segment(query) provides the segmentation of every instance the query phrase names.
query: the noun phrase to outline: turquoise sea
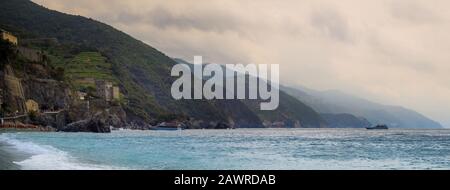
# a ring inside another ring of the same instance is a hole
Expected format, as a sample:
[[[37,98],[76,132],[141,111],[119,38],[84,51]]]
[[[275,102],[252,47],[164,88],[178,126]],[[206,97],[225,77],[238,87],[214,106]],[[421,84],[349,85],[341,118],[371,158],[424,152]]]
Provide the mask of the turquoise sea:
[[[238,129],[236,130],[195,130],[173,131],[115,131],[109,134],[73,133],[46,133],[28,132],[6,133],[0,134],[0,169],[36,169],[40,170],[67,169],[151,169],[161,170],[174,169],[208,170],[213,169],[253,169],[258,170],[263,169],[300,170],[319,169],[323,170],[338,169],[350,170],[371,169],[450,169],[450,130],[406,130],[396,129],[381,131],[370,131],[363,129]]]

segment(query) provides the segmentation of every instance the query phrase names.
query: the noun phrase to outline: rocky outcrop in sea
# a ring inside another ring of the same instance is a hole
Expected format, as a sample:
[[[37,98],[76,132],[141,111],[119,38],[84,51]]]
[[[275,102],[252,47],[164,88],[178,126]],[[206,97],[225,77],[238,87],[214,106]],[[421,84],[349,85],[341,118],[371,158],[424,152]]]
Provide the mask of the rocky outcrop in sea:
[[[97,114],[90,118],[72,123],[58,129],[58,131],[67,132],[85,132],[104,133],[110,133],[113,126],[110,124],[115,124],[113,123],[118,122],[115,119],[104,113],[97,113]]]

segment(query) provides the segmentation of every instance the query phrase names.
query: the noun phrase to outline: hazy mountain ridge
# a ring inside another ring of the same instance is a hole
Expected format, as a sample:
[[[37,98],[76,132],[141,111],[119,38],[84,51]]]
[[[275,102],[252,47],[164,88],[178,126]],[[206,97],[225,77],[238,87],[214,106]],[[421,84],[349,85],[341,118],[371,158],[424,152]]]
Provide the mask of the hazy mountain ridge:
[[[304,102],[308,105],[312,107],[317,111],[321,113],[336,114],[348,113],[356,116],[365,118],[373,124],[386,124],[396,128],[443,128],[439,123],[430,119],[423,115],[412,110],[397,106],[384,105],[350,95],[344,93],[336,90],[325,91],[323,92],[301,87],[283,87],[282,89],[291,95]]]

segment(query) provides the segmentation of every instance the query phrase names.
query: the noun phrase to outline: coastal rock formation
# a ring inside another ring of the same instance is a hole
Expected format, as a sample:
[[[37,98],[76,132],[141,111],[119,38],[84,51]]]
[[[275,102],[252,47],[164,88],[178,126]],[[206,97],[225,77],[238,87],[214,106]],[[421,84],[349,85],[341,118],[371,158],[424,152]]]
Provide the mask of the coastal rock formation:
[[[215,129],[228,129],[233,128],[231,126],[226,123],[222,122],[220,122],[216,125]]]
[[[75,122],[68,125],[57,130],[67,132],[85,132],[104,133],[110,133],[111,131],[111,127],[107,124],[109,123],[108,118],[105,118],[105,114],[103,113],[99,113],[92,117],[92,118]]]

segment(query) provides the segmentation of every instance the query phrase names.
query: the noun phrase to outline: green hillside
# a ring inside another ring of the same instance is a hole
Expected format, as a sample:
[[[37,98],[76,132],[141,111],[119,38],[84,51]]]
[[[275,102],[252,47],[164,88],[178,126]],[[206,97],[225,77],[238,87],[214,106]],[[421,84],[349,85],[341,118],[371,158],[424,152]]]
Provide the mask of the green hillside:
[[[107,58],[103,57],[100,53],[96,52],[81,52],[74,57],[65,62],[59,67],[64,68],[65,76],[68,81],[72,81],[73,85],[79,90],[92,86],[92,82],[85,80],[88,79],[99,80],[103,80],[110,81],[117,84],[118,82],[117,78],[113,75],[112,71],[112,67],[111,63],[107,62]]]
[[[112,76],[112,68],[111,63],[106,62],[106,58],[97,52],[83,52],[79,54],[66,64],[62,66],[65,70],[68,77],[73,78],[81,77],[82,78],[91,77],[97,79],[114,80]]]
[[[53,64],[66,69],[66,75],[69,79],[86,77],[101,78],[109,78],[117,83],[128,101],[124,107],[129,119],[141,119],[145,121],[153,121],[157,118],[166,118],[173,115],[188,116],[205,122],[214,121],[220,121],[227,122],[231,120],[239,123],[260,125],[262,120],[280,121],[288,118],[299,120],[303,126],[314,127],[322,127],[323,121],[319,114],[295,99],[283,93],[279,109],[271,112],[256,112],[256,107],[251,104],[245,104],[239,101],[204,101],[190,100],[176,101],[171,97],[170,90],[174,78],[170,76],[170,70],[176,62],[154,48],[112,27],[97,21],[79,16],[70,15],[47,9],[28,0],[1,0],[0,5],[0,27],[10,31],[22,38],[56,38],[60,44],[54,47],[41,47],[48,51]]]
[[[189,114],[189,109],[179,107],[171,98],[169,92],[172,79],[169,74],[171,67],[174,63],[171,59],[155,49],[105,24],[79,16],[74,16],[49,10],[30,1],[26,0],[8,0],[0,2],[0,19],[1,27],[18,34],[25,33],[24,37],[55,38],[62,44],[70,44],[74,46],[83,46],[96,50],[109,59],[112,71],[119,81],[122,88],[130,101],[126,109],[132,114],[147,120],[174,112]],[[196,113],[196,117],[205,117],[209,116],[213,119],[220,119],[220,116],[210,112]],[[211,107],[205,102],[200,102],[198,107]]]

